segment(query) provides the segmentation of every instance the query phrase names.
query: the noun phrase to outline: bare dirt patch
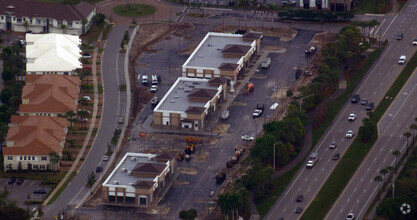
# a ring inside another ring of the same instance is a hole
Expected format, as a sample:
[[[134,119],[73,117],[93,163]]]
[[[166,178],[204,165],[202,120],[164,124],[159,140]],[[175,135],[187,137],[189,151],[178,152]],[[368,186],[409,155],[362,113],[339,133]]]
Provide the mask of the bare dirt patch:
[[[292,39],[296,36],[298,32],[294,29],[285,27],[285,28],[278,27],[276,28],[263,28],[249,27],[245,28],[244,26],[226,25],[222,25],[215,27],[211,32],[230,33],[234,32],[239,29],[244,29],[247,31],[262,32],[263,36],[280,37],[282,41],[287,41]]]

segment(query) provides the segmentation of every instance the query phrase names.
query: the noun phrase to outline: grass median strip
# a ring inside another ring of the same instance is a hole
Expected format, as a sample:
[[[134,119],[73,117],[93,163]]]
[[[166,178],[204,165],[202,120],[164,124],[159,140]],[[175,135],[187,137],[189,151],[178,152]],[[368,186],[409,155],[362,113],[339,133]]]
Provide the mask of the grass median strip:
[[[65,182],[61,187],[55,194],[48,203],[48,205],[52,204],[59,196],[62,192],[72,180],[76,174],[76,172],[72,172],[68,179]]]
[[[303,214],[302,219],[323,219],[347,184],[366,155],[377,138],[377,134],[375,134],[373,139],[366,144],[363,144],[358,137],[354,141],[327,180],[313,201]],[[375,110],[372,120],[375,124],[378,122],[402,88],[417,66],[417,53],[415,53],[387,92],[383,99]]]

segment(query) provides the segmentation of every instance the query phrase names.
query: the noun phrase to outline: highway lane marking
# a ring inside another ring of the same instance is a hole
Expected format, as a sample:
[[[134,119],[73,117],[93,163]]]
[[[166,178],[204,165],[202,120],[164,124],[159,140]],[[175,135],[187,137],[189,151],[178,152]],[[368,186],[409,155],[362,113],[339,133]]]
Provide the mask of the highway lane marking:
[[[367,172],[369,172],[370,168],[369,169],[368,167]]]
[[[360,199],[359,201],[358,199],[356,203],[359,203]]]
[[[324,170],[324,168],[322,168],[321,172],[325,171]]]
[[[347,201],[348,203],[350,200],[350,198],[348,198]]]
[[[365,194],[366,190],[365,188],[363,192],[364,192]]]
[[[286,208],[284,208],[283,211],[284,213],[286,210]]]
[[[381,153],[383,150],[383,148],[381,148],[380,151]]]
[[[308,192],[310,192],[311,188],[310,189],[309,187]]]
[[[354,188],[354,192],[356,192],[357,188]]]
[[[378,187],[375,187],[375,188],[371,195],[366,202],[362,207],[363,207],[359,213],[358,217],[359,219],[359,217],[363,211],[365,207],[366,207],[368,202],[369,202],[372,197],[373,199],[373,196],[376,191]]]
[[[374,162],[375,162],[377,158],[374,158]]]
[[[363,182],[363,178],[361,178],[360,182]]]
[[[330,159],[329,157],[328,161],[332,160]]]
[[[344,211],[342,210],[344,209],[340,209],[340,212]]]
[[[305,182],[309,179],[307,178],[309,177],[305,178]]]
[[[400,106],[396,113],[394,115],[393,120],[395,118],[398,113],[402,108],[402,107],[407,101],[410,96],[407,96],[406,98]],[[415,84],[410,92],[409,91],[410,94],[413,93],[414,89],[416,88],[417,84]],[[406,116],[406,115],[407,114],[403,115]]]
[[[301,191],[301,188],[299,188],[298,191]]]
[[[315,178],[314,182],[317,182],[318,178]]]
[[[383,161],[385,164],[386,160],[386,159],[384,159]]]

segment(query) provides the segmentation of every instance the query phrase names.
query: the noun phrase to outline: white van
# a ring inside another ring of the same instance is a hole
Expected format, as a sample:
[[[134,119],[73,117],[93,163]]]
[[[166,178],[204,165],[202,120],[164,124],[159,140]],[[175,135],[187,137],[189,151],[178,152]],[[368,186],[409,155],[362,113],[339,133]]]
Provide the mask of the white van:
[[[147,75],[143,75],[142,78],[142,84],[147,84],[148,82],[148,76]]]
[[[158,84],[158,80],[157,75],[152,75],[152,85],[157,85]]]

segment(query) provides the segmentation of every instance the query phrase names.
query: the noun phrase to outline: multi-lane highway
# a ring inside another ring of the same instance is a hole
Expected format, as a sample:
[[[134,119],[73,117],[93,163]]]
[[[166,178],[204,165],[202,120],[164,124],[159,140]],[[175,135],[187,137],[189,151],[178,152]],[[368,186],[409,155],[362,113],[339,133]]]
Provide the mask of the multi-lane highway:
[[[297,207],[301,207],[304,211],[312,201],[338,162],[331,159],[332,155],[337,152],[343,155],[353,140],[345,138],[346,131],[350,129],[357,133],[362,120],[366,115],[366,111],[363,105],[357,104],[351,104],[349,100],[343,107],[335,119],[334,123],[326,132],[315,147],[313,151],[319,153],[320,160],[313,169],[306,169],[304,164],[287,188],[279,198],[266,216],[266,219],[275,219],[278,217],[284,217],[284,219],[294,219],[299,218],[302,214],[295,214],[294,211]],[[415,50],[415,48],[411,47],[411,41],[415,38],[412,27],[412,22],[416,20],[416,4],[417,0],[413,0],[408,2],[403,11],[397,15],[392,17],[384,18],[382,27],[377,31],[381,33],[381,39],[387,38],[389,42],[383,54],[358,86],[354,93],[375,103],[378,104],[392,83],[404,67],[397,64],[400,55],[406,55],[409,59]],[[340,219],[340,216],[346,217],[351,208],[345,207],[338,217],[328,219]],[[357,119],[350,123],[347,118],[350,113],[357,113]],[[404,33],[404,40],[394,40],[394,36],[400,32]],[[333,140],[337,142],[337,147],[333,150],[329,149],[329,145]],[[301,202],[295,202],[297,195],[303,195],[305,199]],[[373,180],[375,175],[371,175]]]

